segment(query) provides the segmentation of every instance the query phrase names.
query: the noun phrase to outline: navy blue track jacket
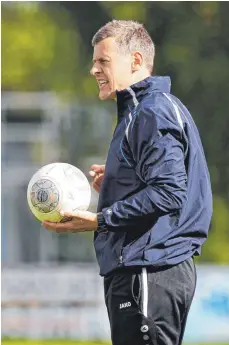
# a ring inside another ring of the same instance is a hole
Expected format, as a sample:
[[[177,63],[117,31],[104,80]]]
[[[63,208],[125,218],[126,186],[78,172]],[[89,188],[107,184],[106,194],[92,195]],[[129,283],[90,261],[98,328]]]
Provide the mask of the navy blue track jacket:
[[[170,77],[149,77],[144,80],[122,91],[117,92],[118,119],[109,150],[106,164],[104,177],[101,187],[98,209],[100,215],[99,230],[95,232],[94,241],[97,259],[100,267],[100,274],[105,275],[119,268],[134,266],[152,266],[156,268],[179,263],[194,255],[199,255],[201,246],[207,237],[212,213],[212,195],[209,174],[202,145],[196,125],[186,107],[174,96],[170,94]]]

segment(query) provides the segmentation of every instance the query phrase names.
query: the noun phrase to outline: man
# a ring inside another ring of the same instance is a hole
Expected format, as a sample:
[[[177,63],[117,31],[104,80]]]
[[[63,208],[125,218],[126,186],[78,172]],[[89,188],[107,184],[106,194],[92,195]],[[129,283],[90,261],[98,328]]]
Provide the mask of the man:
[[[199,134],[190,113],[180,101],[170,93],[170,79],[166,77],[152,77],[154,54],[154,45],[148,33],[141,24],[131,21],[118,21],[114,20],[103,27],[96,33],[92,41],[94,48],[93,65],[91,73],[97,80],[99,88],[99,96],[101,100],[116,99],[118,118],[105,166],[93,165],[90,174],[93,178],[93,186],[100,194],[97,214],[89,212],[63,213],[73,220],[63,224],[43,223],[47,228],[56,232],[75,231],[95,231],[94,243],[101,274],[104,278],[105,297],[111,328],[112,344],[117,345],[181,345],[188,313],[194,294],[196,282],[196,276],[193,256],[200,254],[201,247],[207,237],[212,211],[212,196],[209,175]]]

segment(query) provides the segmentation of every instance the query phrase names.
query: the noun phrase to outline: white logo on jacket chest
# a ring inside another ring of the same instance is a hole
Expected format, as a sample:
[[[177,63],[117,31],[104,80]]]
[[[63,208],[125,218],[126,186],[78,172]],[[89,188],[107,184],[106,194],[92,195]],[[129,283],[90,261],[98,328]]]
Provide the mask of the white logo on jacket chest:
[[[131,306],[131,302],[126,302],[124,303],[120,303],[119,309],[121,309],[126,308]]]

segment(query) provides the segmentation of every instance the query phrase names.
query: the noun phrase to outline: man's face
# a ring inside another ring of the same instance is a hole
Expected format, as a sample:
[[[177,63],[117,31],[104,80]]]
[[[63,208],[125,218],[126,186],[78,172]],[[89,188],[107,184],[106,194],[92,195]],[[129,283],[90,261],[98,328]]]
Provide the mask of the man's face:
[[[96,79],[98,83],[99,89],[99,97],[101,100],[114,99],[116,96],[116,90],[122,90],[128,87],[132,84],[131,57],[131,55],[125,55],[120,53],[116,44],[115,39],[111,37],[112,38],[107,38],[95,45],[94,49],[93,62],[93,66],[90,72]]]

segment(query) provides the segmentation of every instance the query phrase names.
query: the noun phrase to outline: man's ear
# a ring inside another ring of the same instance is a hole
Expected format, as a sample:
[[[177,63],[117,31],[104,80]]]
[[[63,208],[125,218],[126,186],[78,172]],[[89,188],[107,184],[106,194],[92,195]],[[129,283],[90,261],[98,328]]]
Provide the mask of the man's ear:
[[[139,52],[134,52],[132,55],[132,62],[131,69],[132,67],[132,72],[134,72],[138,71],[141,67],[143,63],[143,57],[141,53]]]

